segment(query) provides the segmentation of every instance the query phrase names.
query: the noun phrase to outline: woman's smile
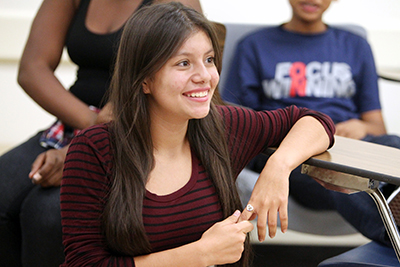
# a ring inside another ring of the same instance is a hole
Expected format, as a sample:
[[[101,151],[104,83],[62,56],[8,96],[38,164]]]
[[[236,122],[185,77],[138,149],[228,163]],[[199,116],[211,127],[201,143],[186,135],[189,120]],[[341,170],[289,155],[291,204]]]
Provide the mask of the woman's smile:
[[[201,90],[194,90],[189,92],[185,92],[183,95],[191,99],[191,100],[200,101],[207,101],[208,99],[209,93],[209,89],[205,90],[203,89]]]

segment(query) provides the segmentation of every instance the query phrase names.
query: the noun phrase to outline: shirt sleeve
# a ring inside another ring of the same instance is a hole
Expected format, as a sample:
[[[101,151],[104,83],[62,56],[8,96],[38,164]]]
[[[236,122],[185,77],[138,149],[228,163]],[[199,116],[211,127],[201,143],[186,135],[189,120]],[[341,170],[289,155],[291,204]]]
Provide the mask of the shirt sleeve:
[[[361,63],[356,77],[354,77],[356,84],[357,91],[354,97],[354,101],[357,107],[357,111],[359,114],[370,111],[375,110],[380,110],[381,108],[379,93],[378,80],[378,76],[373,55],[371,48],[367,41],[361,38],[359,39],[360,44],[356,47],[359,54],[356,59],[361,61]]]
[[[225,106],[221,108],[222,114],[226,127],[226,132],[233,169],[236,177],[240,172],[249,162],[252,158],[266,150],[269,147],[277,147],[285,137],[296,122],[301,118],[305,116],[312,116],[318,120],[323,126],[330,139],[330,143],[329,147],[333,146],[335,127],[333,121],[325,114],[305,108],[299,108],[295,106],[291,106],[284,109],[279,109],[271,111],[256,111],[241,107]]]
[[[63,234],[63,242],[65,249],[66,262],[61,266],[135,266],[133,257],[116,256],[110,253],[107,247],[104,236],[101,230],[101,219],[110,187],[110,147],[108,131],[97,128],[90,128],[81,132],[78,136],[74,138],[71,144],[66,158],[61,188],[61,210]]]

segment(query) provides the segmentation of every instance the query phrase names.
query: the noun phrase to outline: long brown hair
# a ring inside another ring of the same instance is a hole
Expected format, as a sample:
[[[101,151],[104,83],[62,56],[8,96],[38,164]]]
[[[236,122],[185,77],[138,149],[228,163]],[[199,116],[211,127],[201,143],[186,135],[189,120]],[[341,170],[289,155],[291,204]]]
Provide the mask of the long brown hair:
[[[221,55],[213,25],[201,14],[178,3],[155,5],[143,8],[134,14],[126,23],[121,39],[112,82],[110,100],[113,104],[114,122],[110,124],[111,140],[113,155],[113,173],[112,186],[103,215],[103,227],[107,244],[111,250],[117,253],[134,256],[151,253],[151,247],[145,231],[142,216],[143,199],[146,191],[145,186],[150,172],[154,166],[153,147],[150,130],[150,120],[147,99],[142,89],[142,85],[145,79],[154,75],[194,32],[203,31],[210,37],[215,54],[215,63],[219,72],[221,65]],[[230,159],[225,137],[225,133],[221,118],[213,99],[209,113],[204,119],[194,119],[189,121],[187,135],[192,148],[205,167],[215,186],[220,199],[224,218],[230,215],[237,209],[241,209],[241,205],[233,179]],[[234,266],[247,266],[248,256],[244,255],[241,260]]]

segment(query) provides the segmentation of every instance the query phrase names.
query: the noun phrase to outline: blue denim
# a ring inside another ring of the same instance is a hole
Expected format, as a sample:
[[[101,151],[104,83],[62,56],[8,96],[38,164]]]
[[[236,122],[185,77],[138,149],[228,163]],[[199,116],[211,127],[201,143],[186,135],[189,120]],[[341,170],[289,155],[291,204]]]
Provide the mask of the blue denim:
[[[369,135],[362,139],[363,140],[369,142],[387,146],[400,149],[400,137],[396,135],[387,135],[375,136]]]
[[[387,233],[375,203],[371,197],[366,193],[362,192],[351,194],[346,194],[325,189],[313,179],[307,175],[301,174],[300,167],[293,171],[290,177],[289,194],[301,204],[306,207],[317,210],[337,210],[341,215],[347,221],[362,234],[368,238],[386,245],[391,246]],[[384,135],[380,136],[367,136],[362,140],[400,149],[400,137],[395,135]],[[259,155],[247,166],[251,169],[257,172],[261,171],[265,164],[267,157],[263,155]]]
[[[39,138],[41,133],[38,134],[19,146],[0,156],[0,266],[9,266],[50,267],[59,266],[64,260],[62,241],[61,221],[59,197],[60,197],[60,191],[59,187],[43,188],[37,185],[33,185],[28,177],[32,163],[38,155],[47,150],[39,145]]]

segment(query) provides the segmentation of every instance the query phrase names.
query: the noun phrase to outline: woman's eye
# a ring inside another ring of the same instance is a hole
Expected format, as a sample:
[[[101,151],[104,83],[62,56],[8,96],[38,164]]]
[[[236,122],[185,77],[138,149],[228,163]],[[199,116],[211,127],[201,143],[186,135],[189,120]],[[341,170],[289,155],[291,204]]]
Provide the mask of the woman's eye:
[[[187,61],[183,61],[179,63],[178,66],[180,66],[184,67],[189,65],[189,62]]]
[[[214,63],[214,57],[208,57],[206,60],[207,63]]]

